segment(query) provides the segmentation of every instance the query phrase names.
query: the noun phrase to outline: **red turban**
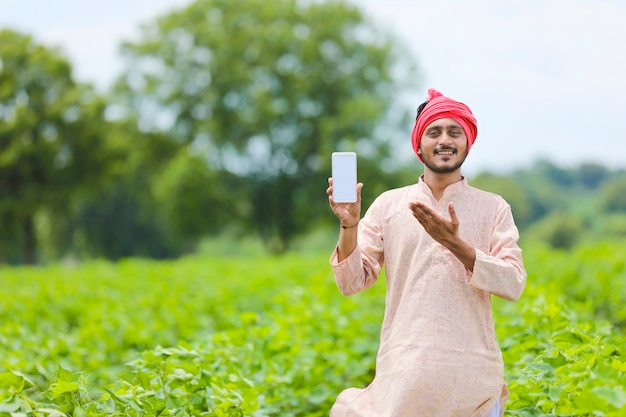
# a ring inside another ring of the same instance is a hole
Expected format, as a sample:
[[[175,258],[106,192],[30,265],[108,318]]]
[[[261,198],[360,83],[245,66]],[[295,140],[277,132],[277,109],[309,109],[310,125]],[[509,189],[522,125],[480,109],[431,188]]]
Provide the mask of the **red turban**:
[[[423,162],[422,156],[418,152],[420,145],[421,138],[427,126],[437,119],[446,118],[453,118],[463,128],[467,141],[467,153],[475,141],[477,134],[477,122],[470,109],[467,105],[444,96],[440,92],[433,88],[428,90],[428,103],[421,112],[415,123],[412,133],[412,146],[419,159]]]

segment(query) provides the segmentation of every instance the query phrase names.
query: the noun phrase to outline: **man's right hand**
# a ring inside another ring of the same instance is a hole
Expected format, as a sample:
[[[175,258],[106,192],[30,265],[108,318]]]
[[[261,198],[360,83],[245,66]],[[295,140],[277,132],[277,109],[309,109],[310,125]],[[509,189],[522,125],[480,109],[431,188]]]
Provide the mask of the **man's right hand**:
[[[354,203],[335,203],[332,198],[333,186],[333,180],[331,176],[328,180],[329,186],[326,191],[329,201],[330,207],[340,221],[340,224],[347,228],[351,228],[356,226],[360,220],[361,204],[361,190],[363,186],[363,183],[357,183],[357,201]]]

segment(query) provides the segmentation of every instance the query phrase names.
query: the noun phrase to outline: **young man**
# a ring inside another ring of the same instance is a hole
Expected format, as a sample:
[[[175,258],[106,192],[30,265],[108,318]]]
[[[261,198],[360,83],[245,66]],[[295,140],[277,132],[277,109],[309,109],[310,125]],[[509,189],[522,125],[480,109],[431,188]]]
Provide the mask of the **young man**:
[[[366,389],[349,388],[340,394],[330,412],[331,417],[481,417],[501,416],[508,392],[504,383],[502,355],[496,341],[491,308],[491,294],[513,301],[519,298],[525,286],[526,276],[518,243],[519,235],[509,206],[500,196],[470,187],[461,173],[461,166],[477,136],[477,123],[469,107],[430,88],[428,100],[420,106],[412,134],[413,149],[424,165],[424,173],[417,184],[385,192],[375,200],[361,219],[361,182],[357,186],[358,201],[354,203],[335,203],[332,198],[332,177],[327,190],[330,205],[341,224],[338,244],[330,259],[340,291],[347,296],[373,286],[385,261],[387,285],[386,307],[381,331],[375,378]]]

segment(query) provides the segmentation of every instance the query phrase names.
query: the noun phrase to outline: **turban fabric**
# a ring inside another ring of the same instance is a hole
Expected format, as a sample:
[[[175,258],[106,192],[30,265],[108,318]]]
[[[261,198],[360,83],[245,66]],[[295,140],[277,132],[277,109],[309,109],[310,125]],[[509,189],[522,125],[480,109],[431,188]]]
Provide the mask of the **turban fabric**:
[[[475,140],[477,135],[477,122],[470,109],[467,105],[447,97],[432,87],[428,92],[428,102],[416,120],[411,136],[413,149],[421,161],[423,162],[422,156],[418,153],[422,136],[427,126],[437,119],[446,118],[452,118],[461,126],[467,139],[467,151],[468,153]]]

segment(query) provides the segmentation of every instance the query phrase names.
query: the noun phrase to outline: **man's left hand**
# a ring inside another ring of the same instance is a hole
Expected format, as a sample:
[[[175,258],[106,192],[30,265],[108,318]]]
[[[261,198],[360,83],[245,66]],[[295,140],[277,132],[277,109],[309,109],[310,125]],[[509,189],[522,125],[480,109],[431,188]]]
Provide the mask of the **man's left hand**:
[[[448,203],[448,211],[450,216],[450,220],[444,218],[431,208],[420,202],[411,202],[409,207],[415,217],[433,239],[448,249],[461,261],[467,270],[473,272],[476,255],[476,250],[460,238],[458,234],[459,225],[459,221],[452,202]]]
[[[434,240],[445,246],[447,246],[458,239],[458,233],[459,223],[452,201],[448,205],[448,211],[450,216],[450,220],[443,217],[431,208],[420,202],[411,202],[409,207],[415,217]]]

